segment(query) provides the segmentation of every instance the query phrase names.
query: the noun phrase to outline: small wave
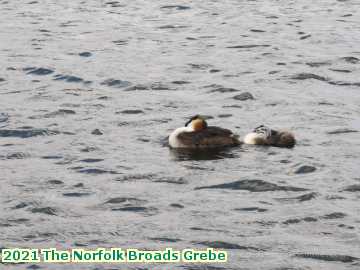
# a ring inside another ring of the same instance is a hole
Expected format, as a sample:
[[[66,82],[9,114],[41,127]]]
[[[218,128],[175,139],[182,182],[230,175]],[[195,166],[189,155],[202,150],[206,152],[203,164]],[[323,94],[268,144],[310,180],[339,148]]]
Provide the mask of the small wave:
[[[60,133],[59,131],[50,130],[46,129],[34,129],[30,128],[32,129],[15,129],[11,130],[7,129],[0,129],[0,137],[8,137],[27,138],[39,136],[43,136],[56,135]]]
[[[333,255],[315,254],[307,254],[301,253],[294,255],[297,257],[313,259],[325,261],[336,261],[346,263],[353,262],[359,260],[359,258],[346,255]]]
[[[261,249],[249,246],[244,246],[232,243],[230,243],[222,241],[203,241],[201,242],[194,242],[194,244],[198,244],[210,247],[210,248],[221,249],[229,249],[244,250],[248,250],[261,251]]]
[[[34,67],[27,67],[29,68],[25,68],[22,70],[27,71],[27,74],[32,75],[38,75],[43,76],[48,75],[54,73],[54,70],[46,68],[41,68],[43,67],[38,68]]]
[[[247,190],[251,192],[257,192],[278,191],[306,191],[307,189],[297,187],[289,186],[281,186],[268,182],[261,180],[241,180],[233,182],[216,185],[199,187],[195,188],[195,190],[206,189],[220,189],[241,190]]]

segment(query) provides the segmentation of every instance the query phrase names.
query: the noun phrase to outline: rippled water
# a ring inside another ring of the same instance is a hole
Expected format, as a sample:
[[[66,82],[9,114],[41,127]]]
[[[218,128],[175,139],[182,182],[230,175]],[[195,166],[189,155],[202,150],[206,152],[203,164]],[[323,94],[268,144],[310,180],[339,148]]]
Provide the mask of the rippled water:
[[[0,154],[1,184],[0,247],[56,247],[60,249],[110,247],[153,249],[172,247],[176,249],[213,247],[229,250],[229,260],[227,264],[207,265],[186,264],[170,265],[94,265],[78,264],[0,265],[0,269],[170,269],[318,269],[360,269],[359,207],[360,53],[360,3],[356,0],[287,1],[283,0],[183,1],[39,1],[0,0]],[[208,123],[231,129],[242,136],[259,124],[294,130],[299,142],[294,149],[267,148],[246,146],[209,153],[172,152],[165,146],[166,137],[173,129],[183,125],[188,117],[198,113],[211,117]]]

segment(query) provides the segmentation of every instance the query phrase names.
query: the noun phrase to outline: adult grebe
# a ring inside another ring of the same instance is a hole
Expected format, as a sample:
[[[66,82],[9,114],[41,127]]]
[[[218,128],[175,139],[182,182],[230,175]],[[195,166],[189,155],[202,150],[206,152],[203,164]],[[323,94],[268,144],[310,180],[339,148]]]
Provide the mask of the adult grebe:
[[[233,134],[232,131],[218,127],[212,126],[208,126],[206,121],[200,115],[196,115],[187,122],[184,127],[180,127],[173,131],[169,137],[169,143],[170,147],[175,148],[189,148],[193,149],[204,148],[216,148],[230,146],[234,146],[240,144],[240,142],[237,135]]]

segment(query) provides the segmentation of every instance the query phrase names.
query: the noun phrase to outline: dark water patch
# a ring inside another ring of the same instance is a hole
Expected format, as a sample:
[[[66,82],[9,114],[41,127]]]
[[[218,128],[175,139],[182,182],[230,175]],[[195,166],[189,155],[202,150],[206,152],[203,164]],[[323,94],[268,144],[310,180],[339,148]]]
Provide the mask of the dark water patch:
[[[324,101],[326,102],[322,101],[324,102],[319,102],[318,105],[325,105],[330,106],[334,106],[334,104],[329,102]]]
[[[104,81],[99,84],[104,85],[111,87],[118,88],[124,88],[129,86],[132,84],[128,81],[121,80],[115,79],[108,79]]]
[[[53,208],[49,207],[34,207],[36,208],[32,208],[31,211],[33,213],[37,213],[49,215],[57,215],[57,211]]]
[[[181,10],[185,10],[192,9],[188,6],[180,5],[167,5],[159,7],[162,9],[172,9]]]
[[[325,62],[308,62],[305,64],[311,67],[319,67],[324,66],[331,65],[331,62],[327,61],[323,61]]]
[[[346,73],[351,73],[352,71],[351,70],[341,69],[328,69],[335,72]]]
[[[121,204],[130,205],[146,203],[146,201],[145,200],[141,200],[137,198],[131,197],[115,197],[107,200],[104,204]]]
[[[186,28],[189,26],[179,25],[164,25],[157,28],[162,29],[177,29]]]
[[[241,190],[247,190],[251,192],[257,192],[278,191],[306,191],[307,189],[289,186],[281,186],[261,180],[240,180],[235,182],[220,184],[218,185],[199,187],[195,188],[195,190],[204,189],[220,189]]]
[[[359,58],[353,57],[342,57],[341,60],[342,60],[349,63],[353,64],[357,64],[360,60]]]
[[[52,159],[56,160],[64,158],[62,157],[64,156],[56,155],[50,155],[46,156],[42,156],[41,158],[43,159],[47,159],[52,160]]]
[[[322,76],[317,75],[312,73],[300,73],[295,75],[294,75],[290,78],[296,80],[302,80],[313,79],[323,81],[328,81],[329,79]]]
[[[234,116],[231,114],[220,114],[216,117],[223,118],[228,118]]]
[[[55,180],[51,180],[47,181],[48,184],[55,185],[61,185],[65,183],[63,181],[54,179]]]
[[[137,109],[127,109],[129,110],[124,110],[120,112],[116,112],[118,113],[125,114],[144,114],[144,111]]]
[[[209,72],[212,73],[217,73],[222,71],[219,69],[210,69]]]
[[[261,249],[249,246],[244,246],[232,243],[230,243],[222,241],[203,241],[201,242],[193,242],[194,244],[198,244],[206,246],[211,248],[218,249],[226,249],[243,250],[247,250],[262,251]]]
[[[79,56],[84,57],[88,57],[92,56],[92,53],[88,52],[83,52],[79,53]]]
[[[184,161],[193,160],[197,161],[206,160],[216,160],[228,158],[236,158],[237,156],[236,154],[231,152],[231,147],[227,148],[223,148],[205,149],[171,149],[169,150],[173,158],[177,161]]]
[[[274,71],[269,71],[268,74],[273,75],[271,74],[276,74],[282,71],[276,70],[272,70]]]
[[[126,207],[116,208],[110,209],[113,211],[120,211],[127,212],[142,213],[152,215],[156,213],[157,212],[157,208],[152,207],[138,206],[124,206]]]
[[[76,76],[68,75],[56,74],[58,75],[55,75],[53,80],[58,81],[63,81],[71,83],[77,83],[84,82],[84,79],[81,78]]]
[[[258,224],[263,227],[274,227],[277,223],[278,225],[278,221],[266,220],[258,220],[252,223]]]
[[[0,82],[4,82],[5,80],[5,79],[0,77]]]
[[[139,91],[150,90],[150,87],[149,86],[141,85],[135,85],[130,87],[129,87],[124,90],[127,91]]]
[[[79,161],[81,162],[90,163],[94,163],[104,161],[104,159],[92,158],[86,158],[88,159],[83,159]]]
[[[42,269],[42,267],[38,265],[34,264],[27,266],[26,270],[27,269],[33,270]],[[34,2],[30,2],[33,3],[38,3],[36,1]],[[30,4],[29,2],[28,4]]]
[[[249,92],[244,92],[242,93],[234,96],[233,99],[241,101],[252,100],[254,100],[254,96]]]
[[[192,82],[180,80],[177,80],[175,81],[170,82],[173,84],[180,85],[189,84]]]
[[[22,70],[27,71],[27,74],[34,75],[38,75],[42,76],[47,75],[54,73],[54,70],[45,68],[41,68],[29,67],[30,68],[25,68]]]
[[[159,242],[170,243],[174,243],[182,241],[183,240],[175,238],[159,237],[156,237],[152,238],[148,238],[151,240]]]
[[[169,205],[174,208],[182,209],[185,207],[182,205],[177,203],[173,203]]]
[[[210,186],[196,187],[195,190],[206,189],[220,189],[241,190],[247,190],[251,192],[257,192],[278,191],[295,191],[293,192],[302,191],[306,191],[307,189],[297,187],[289,186],[281,186],[268,182],[261,180],[240,180],[238,181]]]
[[[89,153],[87,152],[92,152],[100,150],[98,147],[91,146],[87,146],[87,147],[80,149],[80,152],[84,152]]]
[[[110,174],[120,174],[119,172],[112,170],[107,170],[96,168],[86,168],[84,169],[78,169],[77,172],[80,173],[93,175]]]
[[[328,195],[324,198],[326,198],[326,200],[342,200],[346,199],[345,197],[337,195]]]
[[[198,227],[190,227],[190,230],[199,231],[211,231],[211,229],[204,228]]]
[[[359,259],[359,258],[346,255],[333,255],[315,254],[307,254],[302,253],[298,254],[295,254],[296,257],[311,259],[335,262],[333,261],[339,262],[348,263],[356,261],[360,260]]]
[[[303,165],[295,169],[293,173],[296,174],[304,174],[311,173],[316,171],[316,167],[308,165]]]
[[[113,43],[119,46],[125,45],[128,44],[128,40],[116,40],[111,42],[113,42]]]
[[[339,224],[338,226],[339,228],[343,228],[352,230],[356,228],[353,226],[351,226],[343,224]]]
[[[137,140],[141,142],[147,142],[145,143],[152,141],[148,138],[144,137],[145,138],[138,138]]]
[[[79,25],[75,23],[80,21],[79,20],[75,21],[77,20],[70,20],[59,24],[59,27],[65,28],[66,27],[74,27]],[[70,53],[70,55],[73,55],[73,53]]]
[[[61,132],[45,129],[15,129],[11,130],[7,129],[0,129],[0,137],[8,137],[23,138],[27,138],[39,136],[45,136],[56,135],[60,133]]]
[[[268,44],[261,45],[252,44],[248,45],[243,45],[229,46],[225,48],[236,49],[245,49],[254,48],[265,47],[269,47],[272,45],[266,45]]]
[[[328,83],[332,85],[341,86],[355,86],[360,87],[360,82],[354,82],[338,81],[329,81]]]
[[[229,93],[241,91],[239,90],[234,88],[218,87],[214,89],[209,91],[209,93],[215,93],[213,92],[224,93]]]
[[[178,177],[163,177],[156,179],[152,180],[152,182],[161,183],[180,184],[186,184],[188,183],[184,178],[180,177],[176,178]]]
[[[79,192],[71,192],[67,193],[63,193],[62,195],[66,197],[82,197],[91,195],[91,193]]]
[[[131,181],[146,180],[150,180],[156,177],[158,175],[150,173],[149,173],[147,174],[135,174],[127,175],[117,178],[116,181]]]
[[[268,209],[256,207],[247,207],[243,208],[238,208],[232,209],[236,211],[247,212],[264,212],[268,211]]]
[[[354,192],[360,192],[360,184],[356,184],[348,186],[344,189],[343,190],[343,191]]]
[[[6,155],[6,159],[10,160],[15,159],[23,159],[31,157],[29,156],[31,155],[26,153],[20,152],[17,152],[9,154]]]
[[[73,187],[80,188],[84,187],[84,184],[83,183],[79,183],[74,185],[73,186]]]
[[[66,109],[59,109],[59,110],[43,115],[42,118],[51,118],[59,116],[73,115],[77,113],[76,112],[72,110]],[[34,118],[38,118],[40,117],[36,117]]]
[[[298,39],[302,40],[310,38],[312,35],[310,34],[302,36]]]
[[[172,88],[160,82],[156,82],[149,85],[137,85],[130,87],[126,88],[125,91],[140,91],[149,90],[160,91],[169,90],[173,90]]]
[[[110,6],[115,8],[116,7],[124,7],[127,5],[122,4],[117,1],[112,1],[104,3],[107,5],[111,5]]]
[[[318,220],[317,218],[311,217],[304,217],[306,218],[297,219],[299,218],[289,219],[283,222],[282,223],[286,225],[295,224],[297,224],[301,222],[317,222]]]
[[[265,17],[268,19],[278,19],[279,17],[274,15],[270,15],[270,16]]]
[[[211,85],[206,85],[201,88],[221,88],[224,86],[217,84],[209,84]]]
[[[182,265],[181,264],[180,269],[193,270],[244,270],[246,269],[234,268],[226,267],[214,266],[207,264],[205,265],[201,264],[197,265],[193,263],[190,265]]]
[[[15,224],[24,224],[30,221],[29,219],[23,218],[17,218],[13,219],[7,219],[8,222]]]
[[[193,69],[200,70],[206,70],[212,67],[212,65],[208,64],[199,64],[189,63],[188,66],[189,66]]]
[[[103,131],[102,133],[99,129],[95,129],[90,133],[93,135],[103,135]]]
[[[344,128],[345,129],[338,129],[331,131],[330,131],[326,133],[332,135],[339,134],[354,133],[355,133],[359,132],[356,130]]]
[[[311,192],[306,194],[294,197],[288,198],[279,198],[276,200],[283,201],[292,201],[303,202],[311,200],[316,198],[319,194],[315,192]]]
[[[237,104],[233,104],[235,105],[225,105],[221,107],[223,108],[242,108],[242,106]]]
[[[321,217],[323,219],[341,219],[347,216],[345,213],[339,212],[335,212],[328,214]]]
[[[250,29],[251,32],[259,33],[263,33],[267,31],[259,29],[258,29]]]
[[[19,203],[13,207],[11,207],[11,209],[16,210],[17,209],[21,209],[26,207],[30,205],[31,204],[24,202],[20,202],[22,203]]]
[[[108,96],[102,96],[96,99],[100,100],[108,100],[112,99]]]

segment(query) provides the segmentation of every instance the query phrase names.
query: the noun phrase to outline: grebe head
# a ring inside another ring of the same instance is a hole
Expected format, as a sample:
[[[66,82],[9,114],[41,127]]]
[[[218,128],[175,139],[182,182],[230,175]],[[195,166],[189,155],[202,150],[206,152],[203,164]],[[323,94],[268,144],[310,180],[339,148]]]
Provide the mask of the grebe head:
[[[185,125],[186,127],[190,127],[193,131],[199,131],[203,130],[207,128],[207,123],[201,116],[197,115],[196,115],[191,118],[190,119]]]
[[[261,125],[257,127],[253,130],[253,132],[258,134],[262,134],[267,138],[271,137],[272,135],[276,135],[272,133],[276,131],[274,131],[272,130],[268,127],[264,125]]]

